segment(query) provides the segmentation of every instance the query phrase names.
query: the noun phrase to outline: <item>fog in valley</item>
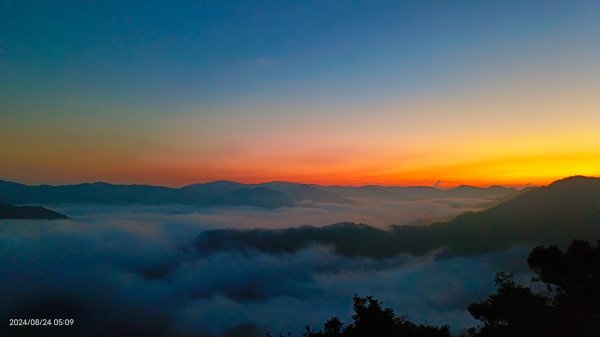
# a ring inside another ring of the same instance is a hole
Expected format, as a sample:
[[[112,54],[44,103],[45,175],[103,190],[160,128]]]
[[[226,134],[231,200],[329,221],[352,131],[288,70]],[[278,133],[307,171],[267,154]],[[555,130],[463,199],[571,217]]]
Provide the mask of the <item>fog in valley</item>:
[[[322,226],[344,221],[364,223],[383,228],[391,224],[425,224],[448,219],[467,210],[478,209],[490,203],[487,199],[446,198],[407,201],[355,198],[351,204],[306,203],[299,207],[286,207],[270,210],[248,207],[140,206],[74,206],[56,205],[51,207],[67,215],[72,219],[55,221],[5,220],[0,227],[0,312],[2,316],[29,313],[75,316],[78,324],[68,333],[92,335],[107,334],[101,329],[110,325],[119,332],[152,335],[221,336],[264,336],[265,331],[300,334],[306,323],[316,327],[332,315],[344,318],[350,317],[352,295],[372,295],[384,300],[384,304],[418,322],[433,324],[451,324],[451,331],[460,332],[476,323],[465,310],[468,304],[484,297],[494,289],[494,273],[501,270],[512,270],[522,279],[529,277],[525,262],[529,247],[515,246],[508,250],[474,256],[454,257],[443,256],[443,248],[418,256],[404,254],[382,259],[342,256],[326,246],[314,245],[292,253],[279,254],[255,251],[219,251],[203,255],[189,246],[204,230],[224,228],[282,228],[306,225]]]

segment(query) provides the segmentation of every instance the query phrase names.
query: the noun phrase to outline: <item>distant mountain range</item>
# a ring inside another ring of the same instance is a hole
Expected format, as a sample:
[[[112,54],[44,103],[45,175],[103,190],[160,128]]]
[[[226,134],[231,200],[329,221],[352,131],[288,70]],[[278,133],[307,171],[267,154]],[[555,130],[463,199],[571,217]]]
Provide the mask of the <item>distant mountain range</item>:
[[[207,183],[190,185],[179,188],[145,185],[118,185],[101,182],[70,185],[41,185],[33,186],[0,180],[0,202],[15,204],[143,204],[151,205],[164,204],[180,204],[204,206],[249,206],[271,208],[295,206],[304,201],[335,203],[352,203],[352,198],[362,197],[407,200],[429,198],[463,197],[492,198],[506,197],[516,192],[516,189],[495,186],[487,188],[464,186],[446,190],[430,187],[394,187],[376,186],[354,187],[309,185],[287,182],[272,182],[257,184],[246,184],[230,181],[218,181]]]
[[[31,186],[12,182],[0,181],[0,202],[15,204],[144,204],[148,205],[169,204],[179,204],[205,206],[251,206],[269,208],[276,208],[286,206],[293,206],[300,201],[307,200],[333,202],[347,202],[349,201],[330,192],[306,185],[299,184],[281,185],[272,183],[256,185],[248,185],[226,181],[220,181],[204,184],[196,184],[178,188],[144,185],[116,185],[103,182],[53,186],[49,185]]]
[[[390,199],[403,200],[411,200],[431,198],[446,198],[450,197],[473,198],[498,198],[511,195],[519,190],[501,186],[492,186],[485,188],[463,185],[450,189],[441,189],[433,187],[423,186],[396,187],[372,185],[358,187],[348,186],[322,186],[323,189],[344,197],[357,197]]]
[[[177,204],[251,206],[271,208],[296,205],[305,200],[340,203],[352,202],[352,198],[369,197],[404,199],[455,197],[489,197],[501,201],[486,210],[462,214],[449,221],[423,226],[392,226],[385,231],[365,224],[343,223],[320,227],[304,227],[272,230],[264,229],[244,230],[222,229],[203,232],[192,245],[195,249],[206,254],[223,250],[257,250],[274,253],[294,252],[314,244],[330,245],[341,254],[353,256],[387,257],[403,253],[423,254],[444,247],[447,254],[458,255],[476,254],[508,247],[516,243],[533,244],[566,244],[575,239],[600,240],[600,179],[577,176],[556,181],[548,186],[518,191],[501,187],[480,188],[463,186],[448,190],[425,187],[388,187],[376,186],[354,187],[331,187],[281,182],[258,184],[244,184],[228,181],[219,181],[176,188],[140,185],[117,185],[101,183],[55,186],[44,185],[36,186],[0,181],[0,218],[28,218],[47,219],[66,218],[61,214],[41,207],[8,205],[13,204],[98,203],[103,204]]]
[[[293,252],[315,244],[321,244],[331,246],[340,254],[351,256],[388,257],[402,253],[424,254],[435,249],[446,248],[446,254],[455,255],[470,255],[509,247],[515,243],[532,244],[569,244],[573,239],[600,240],[600,179],[577,176],[557,181],[546,187],[533,188],[519,194],[513,198],[480,212],[467,212],[447,222],[433,224],[426,226],[392,226],[388,231],[363,224],[343,223],[320,227],[304,227],[272,230],[262,229],[246,230],[224,229],[203,232],[192,245],[196,250],[205,254],[223,250],[256,250],[273,253]]]
[[[36,206],[17,206],[6,204],[0,203],[0,219],[44,219],[49,220],[60,219],[64,219],[69,218],[62,214],[42,207]]]

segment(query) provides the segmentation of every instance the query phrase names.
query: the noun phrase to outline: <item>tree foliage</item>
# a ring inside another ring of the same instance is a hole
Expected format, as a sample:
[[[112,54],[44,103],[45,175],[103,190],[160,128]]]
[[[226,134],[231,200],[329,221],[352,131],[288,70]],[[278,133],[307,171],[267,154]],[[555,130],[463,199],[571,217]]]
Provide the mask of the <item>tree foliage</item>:
[[[600,335],[600,242],[594,247],[588,242],[575,240],[564,253],[556,246],[534,248],[528,258],[528,264],[537,275],[533,280],[545,284],[547,291],[543,293],[536,293],[529,287],[515,284],[511,274],[499,273],[496,280],[497,292],[485,300],[470,305],[468,310],[474,317],[482,322],[482,326],[473,330],[474,335],[482,337],[509,336],[576,336],[583,337]]]
[[[501,272],[496,275],[497,292],[486,299],[472,304],[467,309],[473,317],[481,322],[479,326],[470,329],[466,335],[474,337],[563,337],[567,336],[588,337],[600,336],[600,241],[594,246],[585,241],[574,240],[565,252],[556,246],[534,248],[529,255],[527,262],[536,275],[531,281],[544,286],[532,290],[532,285],[520,285],[515,282],[512,274]],[[404,316],[396,314],[392,309],[383,307],[382,303],[370,296],[360,297],[355,295],[353,299],[354,312],[351,323],[345,325],[339,318],[334,316],[324,323],[323,328],[316,331],[307,326],[304,337],[450,337],[448,325],[438,327],[413,323]]]
[[[383,307],[381,302],[375,299],[371,296],[362,297],[354,296],[353,301],[354,314],[352,316],[352,323],[344,327],[343,323],[335,316],[328,320],[324,325],[323,329],[315,332],[308,327],[304,337],[369,337],[373,336],[386,337],[398,336],[415,337],[449,337],[449,326],[437,327],[413,323],[403,316],[397,315],[392,309]]]

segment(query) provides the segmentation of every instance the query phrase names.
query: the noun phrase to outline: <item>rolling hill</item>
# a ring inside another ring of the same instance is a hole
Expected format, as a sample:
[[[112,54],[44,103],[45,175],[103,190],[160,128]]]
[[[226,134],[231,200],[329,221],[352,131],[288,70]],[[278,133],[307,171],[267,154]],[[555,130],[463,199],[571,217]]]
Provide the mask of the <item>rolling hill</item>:
[[[449,189],[443,189],[426,186],[390,186],[368,185],[366,186],[326,186],[320,187],[342,197],[349,198],[374,198],[398,200],[414,200],[430,198],[499,198],[506,197],[518,192],[518,189],[499,186],[491,186],[487,188],[464,185]]]
[[[280,184],[270,183],[249,185],[227,181],[219,181],[203,184],[188,185],[181,188],[173,188],[160,186],[140,185],[118,185],[101,182],[70,185],[43,185],[31,186],[12,182],[0,181],[0,202],[15,204],[139,204],[149,205],[176,204],[207,206],[249,206],[269,208],[292,206],[299,202],[307,200],[344,203],[348,201],[328,191],[307,185],[290,183]]]
[[[477,254],[509,247],[514,244],[552,244],[565,245],[576,239],[596,240],[600,238],[600,178],[570,177],[553,183],[545,187],[533,188],[497,205],[483,211],[465,213],[447,222],[433,224],[426,226],[391,226],[387,231],[363,224],[343,223],[320,227],[307,226],[296,228],[269,230],[265,229],[243,230],[222,229],[203,232],[192,245],[199,251],[206,254],[222,250],[256,250],[273,253],[293,252],[315,244],[332,246],[338,253],[351,256],[388,257],[402,253],[423,254],[443,247],[448,255],[466,255]]]
[[[62,219],[67,219],[68,217],[62,214],[42,207],[36,206],[17,206],[6,204],[0,203],[0,219],[43,219],[47,220]]]
[[[133,204],[155,205],[176,204],[207,206],[250,206],[272,208],[298,205],[304,202],[351,204],[355,202],[350,198],[362,197],[407,200],[453,197],[498,199],[507,197],[517,191],[515,189],[500,187],[481,188],[464,186],[446,190],[430,187],[394,187],[376,186],[354,187],[336,187],[283,182],[272,182],[257,184],[246,184],[225,180],[189,185],[180,188],[146,185],[123,185],[100,182],[69,185],[38,185],[34,186],[0,180],[0,202],[15,204]]]

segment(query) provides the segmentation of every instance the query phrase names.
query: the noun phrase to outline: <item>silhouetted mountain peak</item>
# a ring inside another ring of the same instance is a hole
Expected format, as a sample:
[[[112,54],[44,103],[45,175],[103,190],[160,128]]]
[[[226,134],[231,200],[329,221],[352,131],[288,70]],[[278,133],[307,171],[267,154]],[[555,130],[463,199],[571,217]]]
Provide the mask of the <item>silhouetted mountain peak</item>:
[[[12,185],[13,186],[18,186],[20,185],[25,186],[22,184],[10,181],[2,180],[0,180],[0,185],[4,185],[8,186]]]
[[[588,177],[580,175],[575,175],[577,176],[572,176],[561,179],[553,182],[547,187],[572,187],[585,186],[600,185],[600,178],[594,177]]]
[[[239,186],[245,186],[245,184],[239,182],[228,180],[215,180],[217,181],[213,181],[205,183],[197,183],[184,186],[181,188],[184,188],[196,186],[220,186],[224,187]]]
[[[482,188],[478,187],[470,185],[469,185],[462,184],[450,189],[451,190],[459,191],[460,190],[478,190]]]
[[[76,186],[84,186],[88,185],[90,186],[105,187],[116,186],[116,185],[102,181],[97,181],[95,182],[85,183],[73,185]],[[143,186],[141,185],[125,185],[128,186]]]
[[[275,180],[276,181],[271,181],[260,184],[261,185],[273,185],[288,186],[305,185],[301,183],[291,182],[287,181]]]
[[[362,230],[366,229],[370,229],[375,228],[371,226],[363,223],[345,222],[340,222],[338,223],[332,224],[324,226],[321,228],[328,229],[362,229]]]

